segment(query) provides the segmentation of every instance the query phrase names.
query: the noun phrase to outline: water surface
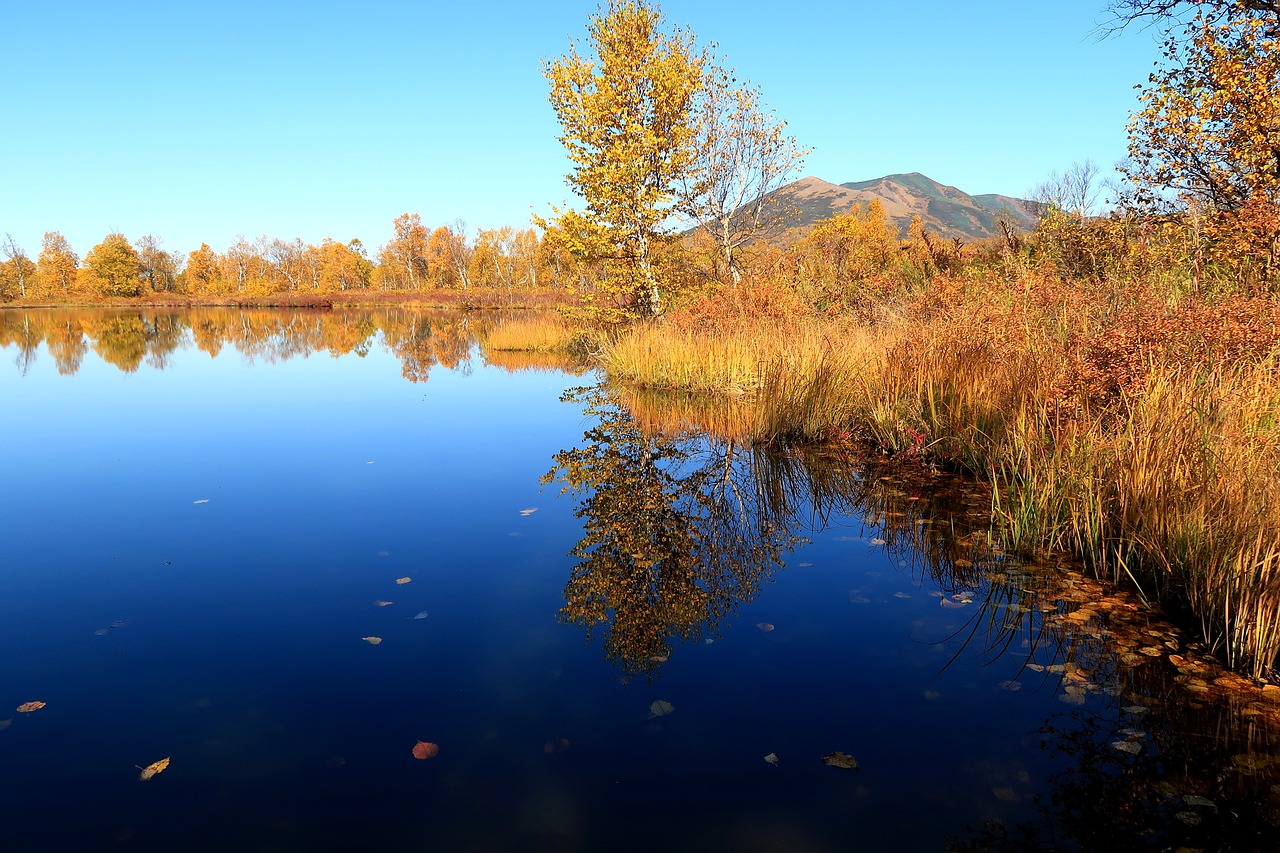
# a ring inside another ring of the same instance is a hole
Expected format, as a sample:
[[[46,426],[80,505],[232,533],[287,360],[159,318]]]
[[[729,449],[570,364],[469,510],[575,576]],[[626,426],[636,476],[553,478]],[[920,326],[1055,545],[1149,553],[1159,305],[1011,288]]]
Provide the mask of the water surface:
[[[716,434],[688,430],[656,400],[605,392],[582,370],[482,349],[485,318],[389,310],[326,313],[210,310],[185,312],[0,312],[0,460],[7,486],[0,494],[0,719],[1,850],[731,850],[1136,849],[1178,846],[1262,850],[1274,840],[1274,743],[1247,703],[1190,699],[1166,658],[1186,645],[1161,621],[1082,575],[1016,565],[989,542],[983,497],[944,476],[879,468],[849,453],[763,452]],[[823,763],[838,751],[857,760],[858,770]],[[143,782],[140,769],[168,756],[170,766]],[[414,758],[419,740],[440,745],[435,758]]]

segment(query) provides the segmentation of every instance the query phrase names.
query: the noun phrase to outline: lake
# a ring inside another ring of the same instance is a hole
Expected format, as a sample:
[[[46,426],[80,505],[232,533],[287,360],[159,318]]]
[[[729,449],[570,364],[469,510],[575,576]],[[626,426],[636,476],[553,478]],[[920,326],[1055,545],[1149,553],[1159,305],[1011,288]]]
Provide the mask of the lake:
[[[1131,595],[1106,588],[1064,559],[1018,564],[992,543],[982,490],[946,475],[837,449],[762,450],[740,441],[705,404],[601,386],[599,377],[554,357],[486,351],[485,329],[508,318],[381,309],[320,311],[0,310],[0,528],[0,850],[726,851],[1276,849],[1280,806],[1274,696],[1245,691]]]

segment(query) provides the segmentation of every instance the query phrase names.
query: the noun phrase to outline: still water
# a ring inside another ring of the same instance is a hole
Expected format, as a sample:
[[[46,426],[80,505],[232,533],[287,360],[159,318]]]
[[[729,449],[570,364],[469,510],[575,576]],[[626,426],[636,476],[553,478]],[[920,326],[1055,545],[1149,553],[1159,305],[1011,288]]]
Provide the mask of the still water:
[[[1217,692],[1212,674],[1169,664],[1186,645],[1161,619],[1067,566],[1018,566],[989,541],[981,494],[930,472],[883,469],[847,453],[761,452],[716,430],[689,429],[700,417],[670,400],[595,388],[597,376],[547,358],[486,351],[485,326],[507,320],[386,310],[318,313],[208,310],[186,312],[0,311],[0,850],[720,851],[1274,849],[1276,745],[1262,701]]]

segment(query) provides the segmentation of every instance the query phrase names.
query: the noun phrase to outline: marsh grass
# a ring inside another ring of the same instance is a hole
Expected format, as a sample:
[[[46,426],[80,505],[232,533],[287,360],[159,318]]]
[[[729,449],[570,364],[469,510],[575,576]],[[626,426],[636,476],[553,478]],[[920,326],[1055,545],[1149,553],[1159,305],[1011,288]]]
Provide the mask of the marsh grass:
[[[1178,308],[1142,302],[1142,294],[1105,292],[1085,299],[1027,288],[959,297],[953,305],[885,311],[876,323],[792,323],[783,334],[768,326],[722,330],[687,329],[675,324],[636,327],[622,337],[604,358],[610,377],[654,387],[726,394],[751,400],[751,417],[735,416],[758,443],[799,442],[856,436],[869,439],[884,450],[974,472],[992,483],[992,530],[1005,548],[1027,555],[1059,550],[1079,554],[1101,575],[1133,582],[1144,596],[1190,614],[1210,647],[1222,651],[1230,665],[1256,678],[1274,674],[1280,646],[1280,414],[1273,306],[1261,305],[1251,323],[1248,307],[1229,324],[1204,321],[1214,313],[1201,304]]]

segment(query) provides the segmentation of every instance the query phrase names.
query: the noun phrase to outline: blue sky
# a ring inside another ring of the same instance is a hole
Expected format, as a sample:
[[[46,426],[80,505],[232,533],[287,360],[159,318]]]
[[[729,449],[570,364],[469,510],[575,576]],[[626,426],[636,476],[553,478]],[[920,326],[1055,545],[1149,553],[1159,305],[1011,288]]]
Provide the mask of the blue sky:
[[[15,2],[5,11],[0,76],[5,81],[0,139],[0,234],[10,232],[34,259],[45,231],[60,230],[82,256],[109,232],[159,236],[165,249],[187,252],[206,242],[219,252],[239,238],[361,239],[371,250],[389,238],[394,217],[414,211],[430,226],[463,220],[469,228],[528,224],[531,214],[573,199],[539,61],[561,55],[597,6],[588,0],[450,3],[373,0],[352,4],[224,0],[214,3],[72,0],[60,3]],[[687,26],[754,82],[800,142],[813,149],[803,171],[837,183],[914,170],[972,193],[1024,194],[1049,173],[1090,157],[1106,171],[1125,154],[1126,119],[1158,53],[1155,32],[1135,29],[1101,42],[1093,34],[1107,0],[883,3],[732,0],[669,0],[661,5],[669,23]]]

